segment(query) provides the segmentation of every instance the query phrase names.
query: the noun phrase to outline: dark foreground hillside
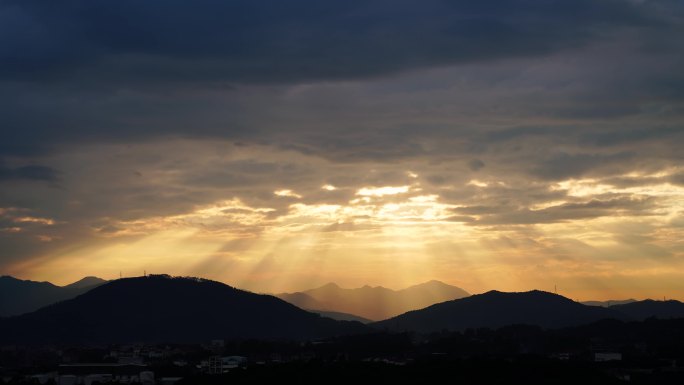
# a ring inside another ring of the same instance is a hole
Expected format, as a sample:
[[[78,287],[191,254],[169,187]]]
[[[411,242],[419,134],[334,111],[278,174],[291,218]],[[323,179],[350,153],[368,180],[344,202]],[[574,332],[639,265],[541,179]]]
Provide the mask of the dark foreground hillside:
[[[534,325],[546,328],[559,328],[586,324],[604,319],[629,319],[626,315],[615,310],[596,306],[587,306],[556,294],[536,290],[527,292],[511,293],[495,291],[436,304],[423,309],[409,312],[390,319],[372,324],[373,327],[394,331],[408,331],[431,332],[446,330],[456,331],[479,327],[497,328],[509,325],[520,324]]]
[[[364,332],[365,328],[361,323],[332,320],[300,309],[275,297],[242,291],[218,282],[193,278],[174,278],[166,276],[150,276],[135,278],[121,279],[101,286],[73,299],[61,302],[34,312],[0,321],[0,343],[53,343],[154,342],[198,342],[212,339],[249,338],[272,339],[309,339]]]

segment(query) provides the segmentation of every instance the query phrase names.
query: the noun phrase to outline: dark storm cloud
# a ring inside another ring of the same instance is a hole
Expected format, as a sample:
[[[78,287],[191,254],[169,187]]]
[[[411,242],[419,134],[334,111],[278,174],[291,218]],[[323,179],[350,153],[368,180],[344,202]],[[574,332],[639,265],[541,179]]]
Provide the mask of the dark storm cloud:
[[[474,159],[468,162],[468,164],[469,168],[473,171],[477,171],[485,167],[485,163],[482,160],[478,159]]]
[[[59,172],[51,167],[36,165],[32,165],[14,168],[3,167],[0,163],[0,182],[5,181],[28,180],[52,182],[58,181]]]
[[[275,0],[213,1],[148,1],[122,0],[114,2],[70,1],[57,3],[38,0],[3,1],[0,14],[3,35],[0,74],[4,79],[40,81],[77,78],[98,82],[148,82],[169,81],[290,82],[300,80],[354,78],[381,75],[401,70],[459,62],[516,56],[535,55],[582,44],[616,27],[653,25],[657,23],[651,7],[642,7],[632,2],[617,0],[535,1],[525,0],[469,1],[449,2],[437,0],[424,1],[356,0],[335,1],[297,0],[284,2]]]
[[[616,130],[608,133],[604,132],[587,133],[581,136],[581,143],[585,144],[589,144],[601,147],[608,147],[620,144],[625,144],[661,140],[682,140],[684,137],[684,125],[668,126],[656,125],[658,126],[642,127],[643,128]]]
[[[570,154],[563,152],[551,156],[544,160],[531,172],[538,177],[547,180],[562,180],[580,177],[591,171],[614,167],[620,168],[619,166],[634,158],[636,154],[627,152],[623,152],[615,154],[588,154],[584,153]]]
[[[664,1],[642,3],[621,0],[535,1],[526,0],[468,1],[318,1],[312,0],[274,1],[143,1],[124,0],[115,2],[70,1],[57,3],[37,0],[7,0],[0,3],[0,99],[3,115],[0,155],[32,156],[65,143],[153,140],[163,136],[217,137],[243,141],[283,142],[283,147],[345,161],[360,159],[383,160],[434,153],[416,137],[416,132],[447,136],[456,134],[427,124],[424,119],[397,130],[397,122],[370,121],[374,106],[336,104],[338,96],[328,94],[316,100],[333,100],[328,106],[307,100],[289,104],[286,87],[302,83],[379,78],[400,72],[459,64],[496,63],[516,58],[531,60],[588,46],[598,41],[627,40],[650,45],[657,40],[661,51],[672,57],[673,37],[679,29],[680,5]],[[596,93],[596,88],[607,88],[609,98],[617,85],[633,84],[638,92],[647,84],[674,98],[666,85],[682,76],[666,68],[658,71],[659,87],[647,75],[633,76],[632,71],[606,71],[625,75],[578,94],[578,101]],[[562,114],[584,108],[580,105],[548,105],[542,101],[567,98],[566,94],[527,98],[505,94],[499,104],[520,100],[526,110],[537,108]],[[480,110],[492,100],[489,95],[475,95],[474,102],[463,109]],[[506,81],[504,74],[479,74],[491,85]],[[481,140],[496,140],[496,134],[490,138],[483,134],[470,148],[483,148]],[[609,105],[588,100],[592,108],[607,112]],[[517,84],[508,84],[508,89],[525,88]],[[626,77],[639,79],[625,84]],[[645,73],[637,62],[639,75]],[[528,134],[541,134],[541,128]]]
[[[684,138],[684,125],[666,125],[654,122],[646,124],[646,127],[623,127],[619,129],[606,129],[606,123],[598,124],[594,123],[589,126],[576,124],[570,125],[560,123],[552,126],[516,126],[495,130],[482,135],[482,140],[491,143],[495,143],[536,138],[550,138],[554,139],[562,136],[566,139],[584,146],[588,145],[598,147],[608,148],[616,146],[662,140],[675,140]],[[606,108],[600,104],[594,108]],[[582,116],[572,115],[577,118]]]
[[[510,127],[486,133],[482,139],[483,141],[490,142],[503,142],[523,138],[545,136],[554,136],[564,131],[568,131],[572,129],[572,127],[556,126],[551,127],[547,126],[522,126]]]

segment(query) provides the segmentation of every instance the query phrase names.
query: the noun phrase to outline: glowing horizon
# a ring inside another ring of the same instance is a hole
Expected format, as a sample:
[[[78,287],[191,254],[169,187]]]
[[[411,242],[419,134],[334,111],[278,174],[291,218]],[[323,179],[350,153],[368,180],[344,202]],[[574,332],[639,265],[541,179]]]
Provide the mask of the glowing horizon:
[[[325,180],[313,180],[309,189],[296,186],[274,190],[271,207],[267,202],[249,203],[237,197],[189,207],[185,212],[136,218],[132,220],[101,219],[97,227],[92,227],[90,241],[77,244],[70,243],[6,267],[4,272],[24,278],[66,284],[89,274],[114,279],[119,272],[144,271],[205,277],[257,292],[289,292],[307,289],[329,282],[355,287],[367,284],[398,288],[436,279],[476,293],[495,289],[504,291],[551,290],[556,284],[569,297],[581,300],[604,300],[626,298],[684,298],[684,285],[677,283],[681,262],[666,267],[638,255],[678,246],[682,232],[670,226],[684,203],[684,188],[667,182],[682,170],[675,168],[650,176],[651,186],[619,187],[608,185],[604,179],[572,179],[548,183],[544,189],[551,197],[522,209],[486,209],[471,202],[479,197],[517,189],[514,180],[463,181],[461,187],[474,197],[458,200],[441,198],[460,186],[433,186],[425,183],[420,173],[401,171],[405,184],[396,186],[343,186],[325,189]],[[9,207],[0,212],[19,228],[16,233],[50,231],[60,220],[31,216],[24,210]],[[652,228],[653,241],[646,245],[625,245],[621,232],[631,226]],[[58,237],[47,232],[37,235],[41,243],[59,242]],[[635,178],[633,174],[616,178]],[[668,283],[670,290],[658,285]]]

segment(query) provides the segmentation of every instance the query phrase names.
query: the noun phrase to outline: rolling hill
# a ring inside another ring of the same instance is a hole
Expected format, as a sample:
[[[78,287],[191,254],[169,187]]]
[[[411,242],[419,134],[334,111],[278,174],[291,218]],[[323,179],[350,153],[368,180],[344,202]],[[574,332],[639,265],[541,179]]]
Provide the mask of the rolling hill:
[[[639,301],[623,304],[610,306],[610,309],[620,312],[635,320],[642,320],[653,317],[662,319],[675,318],[684,318],[684,303],[676,300],[659,301],[648,299],[649,300]]]
[[[521,324],[537,325],[546,328],[556,328],[586,324],[606,318],[625,319],[623,314],[615,310],[601,307],[587,306],[558,295],[541,291],[535,291],[516,293],[508,293],[491,291],[486,293],[430,306],[424,309],[409,312],[387,320],[371,324],[373,327],[395,331],[407,331],[434,332],[444,330],[458,331],[470,328],[497,328],[508,325]]]
[[[97,277],[86,277],[69,285],[61,287],[48,282],[39,282],[27,280],[22,280],[8,276],[2,276],[0,279],[0,317],[4,317],[22,314],[34,311],[45,306],[68,299],[73,298],[107,282]]]
[[[81,343],[130,342],[195,342],[221,338],[240,339],[254,338],[265,339],[305,339],[364,332],[367,328],[360,323],[333,320],[300,309],[273,296],[256,294],[234,288],[218,282],[194,278],[174,278],[167,276],[150,276],[134,278],[120,279],[98,287],[78,297],[49,306],[32,313],[0,320],[0,342],[41,343],[58,342]]]

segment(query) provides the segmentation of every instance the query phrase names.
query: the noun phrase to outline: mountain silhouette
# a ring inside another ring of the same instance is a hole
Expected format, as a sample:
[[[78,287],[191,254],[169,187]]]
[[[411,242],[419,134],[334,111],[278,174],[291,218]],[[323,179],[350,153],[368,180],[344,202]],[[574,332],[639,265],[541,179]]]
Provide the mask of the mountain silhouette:
[[[61,287],[48,282],[39,282],[27,280],[22,280],[9,276],[2,276],[0,279],[0,317],[4,317],[22,314],[34,311],[45,306],[61,301],[75,297],[108,281],[95,277],[86,277],[69,285]]]
[[[74,288],[78,289],[87,288],[93,288],[97,286],[101,285],[109,281],[105,280],[94,276],[87,276],[76,282],[64,286],[64,288]]]
[[[346,313],[355,315],[372,320],[383,320],[406,312],[411,310],[420,309],[433,304],[469,296],[466,290],[434,280],[425,283],[413,286],[400,290],[393,290],[379,286],[373,287],[367,285],[360,288],[352,289],[341,288],[336,283],[330,283],[318,288],[294,293],[284,293],[276,295],[280,298],[304,309],[316,309],[320,311],[329,311]]]
[[[608,318],[625,319],[624,315],[614,310],[601,307],[586,306],[559,295],[541,291],[534,291],[515,293],[508,293],[496,291],[491,291],[486,293],[430,306],[424,309],[409,312],[393,318],[372,324],[373,327],[395,331],[407,331],[434,332],[444,330],[458,331],[470,328],[497,328],[509,325],[520,324],[534,325],[546,328],[556,328],[580,325]]]
[[[270,339],[304,339],[363,332],[366,328],[362,323],[337,321],[305,311],[275,297],[243,291],[215,281],[193,278],[174,278],[164,275],[121,279],[103,285],[75,298],[43,308],[35,312],[6,319],[0,321],[0,342],[65,342],[74,343],[135,342],[197,342],[220,338],[233,339],[249,338]]]
[[[307,309],[308,311],[316,313],[324,317],[330,318],[335,320],[346,321],[355,321],[360,322],[364,324],[372,323],[374,321],[352,314],[339,312],[329,311],[323,311],[312,309]]]
[[[317,310],[320,309],[328,309],[328,304],[318,301],[309,295],[300,291],[295,293],[284,293],[278,294],[275,296],[301,308],[317,312],[318,311],[327,311],[325,310]]]
[[[620,305],[634,302],[638,301],[634,299],[627,299],[625,300],[618,300],[596,301],[582,301],[581,303],[585,305],[591,306],[595,306],[608,307],[615,305]]]
[[[647,300],[639,301],[623,304],[610,306],[610,309],[620,312],[635,320],[642,320],[653,317],[664,319],[671,318],[684,318],[684,303],[676,300],[658,301],[649,299]]]

